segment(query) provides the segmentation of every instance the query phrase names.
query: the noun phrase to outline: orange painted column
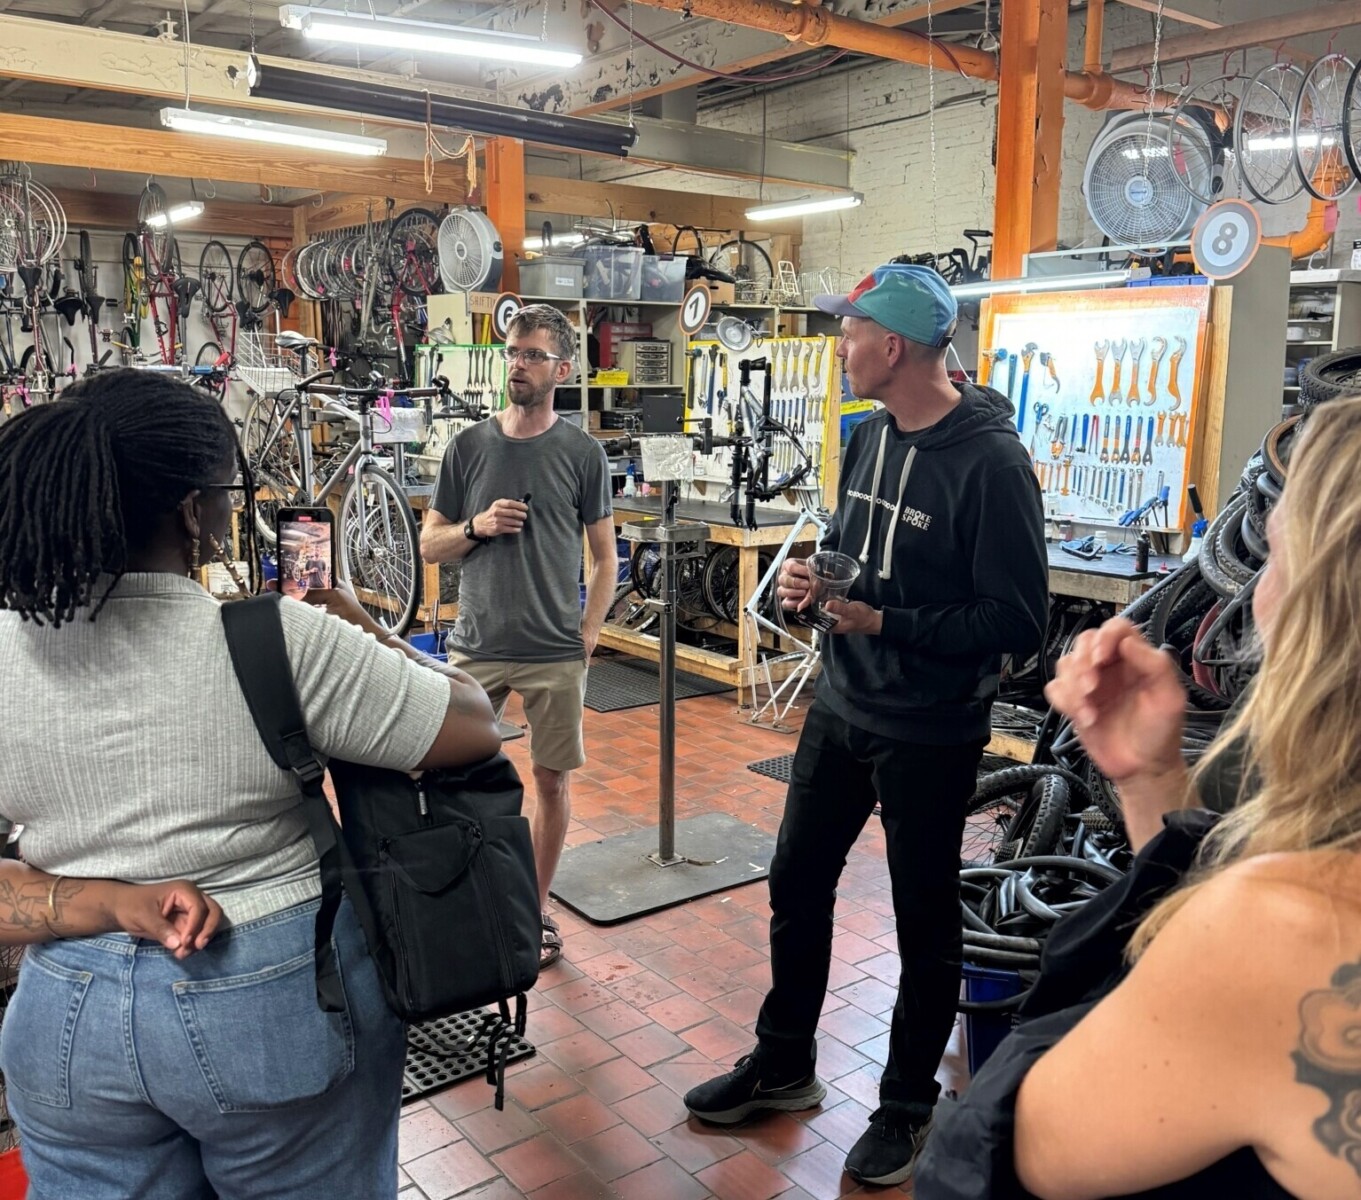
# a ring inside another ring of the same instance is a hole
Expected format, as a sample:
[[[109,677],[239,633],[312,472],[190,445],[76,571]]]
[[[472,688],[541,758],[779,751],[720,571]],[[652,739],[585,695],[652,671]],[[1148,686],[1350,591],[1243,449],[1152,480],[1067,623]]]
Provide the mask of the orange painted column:
[[[519,291],[517,258],[524,254],[525,222],[525,171],[523,142],[505,137],[493,137],[486,140],[484,193],[488,215],[500,233],[504,255],[501,290]]]
[[[1006,0],[1002,12],[992,278],[1001,280],[1020,277],[1024,253],[1056,248],[1059,209],[1068,6],[1067,0]]]

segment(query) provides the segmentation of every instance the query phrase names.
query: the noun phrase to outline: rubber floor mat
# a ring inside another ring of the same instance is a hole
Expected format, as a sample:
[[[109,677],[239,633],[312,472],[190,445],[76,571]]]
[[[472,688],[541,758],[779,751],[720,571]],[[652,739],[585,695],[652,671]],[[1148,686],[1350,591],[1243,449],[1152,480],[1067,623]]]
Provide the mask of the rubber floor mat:
[[[474,1076],[482,1076],[482,1086],[490,1087],[485,1081],[487,1053],[485,1036],[478,1040],[486,1013],[481,1009],[408,1026],[407,1053],[404,1070],[402,1099],[406,1102]],[[506,1061],[510,1063],[535,1054],[535,1047],[524,1038],[512,1037]],[[534,1024],[531,1012],[528,1023]]]
[[[655,704],[659,702],[659,670],[657,664],[632,658],[598,660],[592,663],[588,675],[585,706],[595,712],[608,712]],[[676,671],[676,700],[734,691],[733,687],[688,672]]]
[[[747,764],[747,769],[755,773],[786,784],[790,782],[790,773],[794,757],[793,753],[770,758]]]

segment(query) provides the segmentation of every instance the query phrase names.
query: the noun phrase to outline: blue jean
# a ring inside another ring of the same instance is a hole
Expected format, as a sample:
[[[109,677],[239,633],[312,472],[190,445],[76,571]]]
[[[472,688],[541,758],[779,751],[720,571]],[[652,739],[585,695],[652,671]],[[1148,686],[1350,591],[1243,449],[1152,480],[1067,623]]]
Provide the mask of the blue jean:
[[[339,909],[334,936],[348,1011],[326,1015],[315,998],[313,935],[316,901],[229,929],[182,963],[157,945],[117,934],[31,946],[0,1033],[0,1059],[30,1181],[29,1200],[242,1200],[328,1200],[393,1197],[396,1191],[397,1133],[405,1043],[404,1026],[385,1004],[377,974],[348,901]]]

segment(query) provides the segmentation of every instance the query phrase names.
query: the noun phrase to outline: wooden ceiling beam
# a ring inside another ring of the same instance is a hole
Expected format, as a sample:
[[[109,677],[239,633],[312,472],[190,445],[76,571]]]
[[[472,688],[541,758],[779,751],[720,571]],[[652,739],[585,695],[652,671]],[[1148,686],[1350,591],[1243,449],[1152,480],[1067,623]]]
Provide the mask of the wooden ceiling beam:
[[[184,229],[196,234],[263,239],[292,237],[293,211],[284,205],[273,206],[216,199],[204,200],[205,212]],[[136,229],[139,197],[135,195],[57,188],[53,191],[61,203],[71,229],[131,231]]]
[[[0,116],[0,160],[14,159],[30,163],[114,171],[134,170],[140,174],[299,188],[314,192],[343,191],[423,201],[428,204],[463,203],[467,199],[459,168],[446,164],[436,165],[435,194],[427,197],[422,162],[391,157],[358,159],[349,156],[227,140],[215,137],[13,114]]]
[[[1173,37],[1164,37],[1158,49],[1159,59],[1163,64],[1229,53],[1250,47],[1261,46],[1276,49],[1295,37],[1338,30],[1361,24],[1361,0],[1331,0],[1331,2],[1289,14],[1264,18]],[[1149,65],[1153,60],[1154,50],[1152,43],[1118,50],[1111,53],[1110,70],[1113,74]]]

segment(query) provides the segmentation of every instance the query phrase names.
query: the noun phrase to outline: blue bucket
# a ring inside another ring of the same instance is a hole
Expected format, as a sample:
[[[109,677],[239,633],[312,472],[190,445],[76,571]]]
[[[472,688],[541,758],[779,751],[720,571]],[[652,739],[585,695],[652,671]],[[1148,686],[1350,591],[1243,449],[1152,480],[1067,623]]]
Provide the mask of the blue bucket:
[[[971,1075],[975,1075],[1013,1028],[1015,1015],[1012,1011],[991,1013],[965,1013],[965,1024],[968,1064]],[[1024,989],[1024,984],[1018,972],[979,967],[965,962],[962,968],[965,1000],[974,1003],[1002,1000],[1019,995]]]

